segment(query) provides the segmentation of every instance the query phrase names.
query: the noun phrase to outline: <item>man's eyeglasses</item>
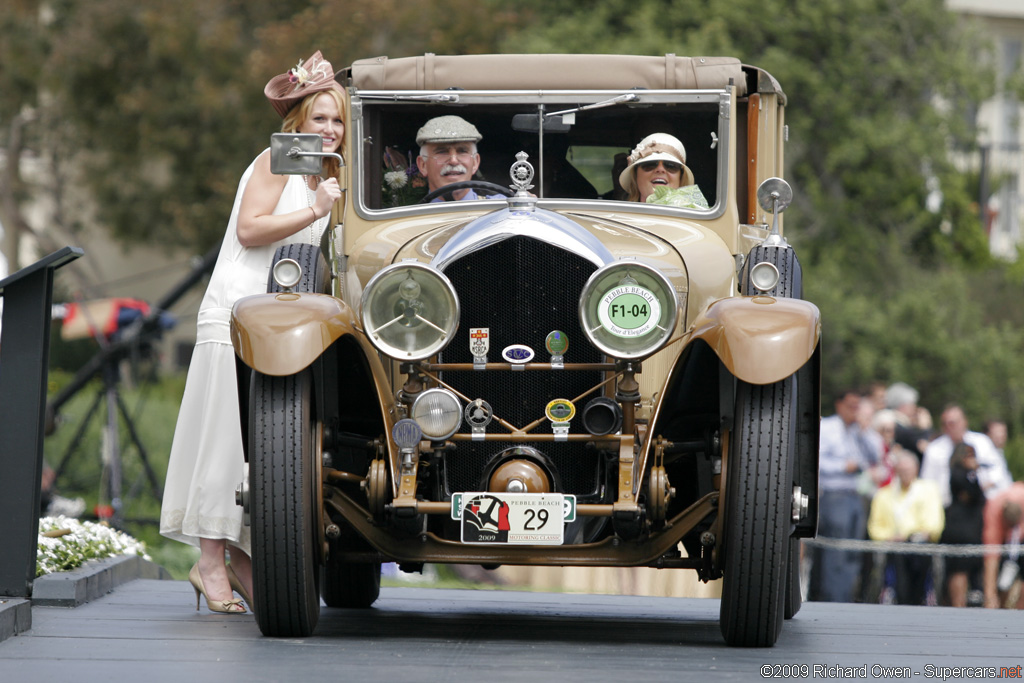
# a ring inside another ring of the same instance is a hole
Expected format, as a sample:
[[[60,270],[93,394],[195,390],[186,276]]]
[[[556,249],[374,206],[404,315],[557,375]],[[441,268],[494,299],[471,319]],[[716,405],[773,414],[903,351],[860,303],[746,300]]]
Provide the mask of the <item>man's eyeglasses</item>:
[[[475,154],[470,147],[451,147],[443,149],[435,149],[429,153],[429,158],[438,163],[446,161],[453,156],[461,162],[469,162]]]
[[[658,165],[662,164],[667,172],[674,174],[680,172],[682,167],[681,163],[663,160],[653,160],[651,161],[641,162],[637,165],[646,172],[652,172],[657,169]]]

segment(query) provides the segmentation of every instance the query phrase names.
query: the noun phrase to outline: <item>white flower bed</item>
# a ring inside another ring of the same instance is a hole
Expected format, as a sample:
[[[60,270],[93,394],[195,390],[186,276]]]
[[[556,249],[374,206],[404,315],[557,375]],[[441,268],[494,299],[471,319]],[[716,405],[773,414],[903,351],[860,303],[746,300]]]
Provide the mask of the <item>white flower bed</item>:
[[[144,544],[125,533],[105,525],[61,516],[40,518],[39,531],[36,576],[77,568],[90,559],[98,559],[122,555],[138,555],[147,560],[152,559],[146,554]],[[57,536],[51,535],[63,531],[67,532]]]

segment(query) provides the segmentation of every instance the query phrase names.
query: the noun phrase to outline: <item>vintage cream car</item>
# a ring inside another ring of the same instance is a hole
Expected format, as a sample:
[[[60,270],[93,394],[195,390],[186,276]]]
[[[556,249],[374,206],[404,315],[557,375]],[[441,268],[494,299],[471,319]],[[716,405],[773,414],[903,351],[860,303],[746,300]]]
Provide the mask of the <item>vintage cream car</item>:
[[[232,320],[247,443],[248,478],[237,492],[252,527],[256,620],[266,636],[304,636],[314,631],[321,606],[369,607],[378,596],[382,561],[414,571],[426,563],[652,567],[696,571],[703,581],[722,578],[721,631],[731,646],[771,646],[800,604],[796,539],[816,534],[820,348],[820,312],[803,299],[800,266],[783,233],[780,213],[793,197],[783,175],[786,97],[775,79],[763,70],[723,57],[572,55],[427,56],[360,60],[337,76],[349,95],[342,181],[346,198],[320,248],[298,244],[279,249],[268,293],[239,300]],[[612,182],[615,160],[651,131],[678,136],[709,209],[620,201]],[[488,200],[431,202],[415,169],[416,131],[431,117],[455,113],[479,128],[482,179],[470,182]],[[319,168],[317,137],[280,134],[272,142],[277,172],[306,173]]]

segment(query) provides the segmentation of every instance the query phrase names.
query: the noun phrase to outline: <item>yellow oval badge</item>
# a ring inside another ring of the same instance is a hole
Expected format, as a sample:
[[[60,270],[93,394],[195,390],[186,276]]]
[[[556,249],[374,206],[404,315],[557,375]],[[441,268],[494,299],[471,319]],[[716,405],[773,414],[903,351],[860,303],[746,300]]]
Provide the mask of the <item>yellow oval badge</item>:
[[[572,402],[566,399],[554,399],[548,403],[545,409],[545,415],[553,422],[560,423],[569,422],[574,416],[576,411],[575,406]]]

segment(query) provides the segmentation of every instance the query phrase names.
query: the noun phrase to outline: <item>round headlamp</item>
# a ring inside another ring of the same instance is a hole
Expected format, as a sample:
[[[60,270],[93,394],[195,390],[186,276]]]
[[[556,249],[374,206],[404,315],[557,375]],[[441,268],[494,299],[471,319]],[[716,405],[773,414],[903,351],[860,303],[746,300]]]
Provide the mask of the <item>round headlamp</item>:
[[[431,266],[416,261],[409,261],[391,265],[377,273],[366,286],[361,301],[361,319],[364,330],[372,344],[383,353],[398,360],[420,360],[434,355],[450,343],[458,326],[459,304],[457,295],[449,280],[440,272]]]
[[[679,306],[677,294],[668,279],[658,269],[633,261],[608,264],[594,272],[583,289],[579,305],[579,316],[584,332],[593,345],[608,355],[619,359],[638,359],[652,354],[667,342],[675,328]]]
[[[296,260],[289,258],[278,260],[273,266],[272,273],[274,281],[284,290],[290,290],[301,280],[303,272],[301,266]]]
[[[420,393],[413,402],[411,409],[411,417],[417,423],[428,438],[434,441],[443,441],[455,433],[461,423],[462,417],[461,405],[458,399],[451,391],[440,388],[433,388]]]
[[[749,274],[750,283],[761,293],[765,293],[774,289],[778,283],[780,278],[779,270],[772,263],[764,261],[756,264],[750,269]]]

